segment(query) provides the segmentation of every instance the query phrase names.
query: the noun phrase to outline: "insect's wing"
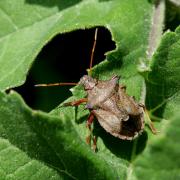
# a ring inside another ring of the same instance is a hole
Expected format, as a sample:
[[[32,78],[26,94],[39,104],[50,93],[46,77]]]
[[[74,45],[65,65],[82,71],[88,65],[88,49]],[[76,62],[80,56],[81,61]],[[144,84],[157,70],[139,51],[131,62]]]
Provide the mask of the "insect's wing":
[[[96,109],[98,110],[93,110],[93,113],[96,117],[101,126],[108,132],[114,136],[118,137],[118,135],[121,130],[121,120],[119,120],[117,116],[112,113],[109,112],[101,109]]]
[[[108,111],[106,111],[102,109],[96,109],[98,110],[93,110],[93,113],[96,117],[101,126],[109,133],[112,135],[121,139],[131,140],[137,137],[143,131],[144,127],[144,121],[142,116],[141,118],[141,114],[139,117],[134,117],[138,119],[135,119],[130,117],[127,121],[123,121],[123,119],[118,118],[115,114]]]
[[[119,85],[117,84],[119,79],[119,77],[114,77],[109,80],[105,81],[98,81],[98,84],[92,89],[88,91],[88,102],[89,106],[93,107],[98,106],[107,99],[111,97],[114,92],[115,88]]]
[[[117,103],[116,101],[118,97],[117,98],[117,94],[112,95],[114,96],[110,96],[112,97],[108,99],[99,105],[100,109],[102,109],[109,112],[109,114],[113,114],[114,115],[121,121],[127,121],[129,119],[129,115],[122,109],[120,109],[118,108]]]
[[[133,97],[127,95],[124,91],[125,90],[120,89],[122,88],[120,86],[118,93],[119,96],[117,100],[117,104],[120,110],[121,109],[122,110],[123,109],[128,113],[126,114],[131,115],[136,116],[142,113],[143,110],[135,100]]]

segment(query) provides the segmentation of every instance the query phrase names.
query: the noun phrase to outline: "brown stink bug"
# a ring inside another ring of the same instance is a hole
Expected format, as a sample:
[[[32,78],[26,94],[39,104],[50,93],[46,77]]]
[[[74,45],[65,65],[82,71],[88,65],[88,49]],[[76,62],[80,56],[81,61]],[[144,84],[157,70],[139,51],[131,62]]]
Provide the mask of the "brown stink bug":
[[[91,72],[94,53],[95,48],[97,39],[97,34],[98,28],[95,32],[94,42],[91,55],[90,68],[90,75],[84,75],[80,80],[78,84],[83,86],[87,94],[87,97],[82,99],[64,104],[64,106],[77,106],[83,103],[86,103],[85,108],[89,110],[90,114],[87,121],[87,126],[91,133],[91,125],[95,116],[99,123],[107,132],[116,137],[125,140],[131,140],[135,139],[138,135],[142,133],[144,129],[145,121],[144,114],[148,115],[148,114],[144,105],[140,103],[136,102],[134,98],[126,94],[126,87],[120,84],[119,85],[119,81],[120,77],[114,76],[108,80],[104,80],[104,81],[91,77]],[[57,83],[53,84],[39,84],[35,86],[46,86],[71,85],[75,85],[78,83]],[[152,123],[149,118],[149,124],[151,129],[153,133],[156,133],[156,129],[154,127]],[[93,145],[94,151],[96,148],[96,140],[97,139],[93,138],[94,146]],[[91,136],[88,136],[87,143],[90,143]]]

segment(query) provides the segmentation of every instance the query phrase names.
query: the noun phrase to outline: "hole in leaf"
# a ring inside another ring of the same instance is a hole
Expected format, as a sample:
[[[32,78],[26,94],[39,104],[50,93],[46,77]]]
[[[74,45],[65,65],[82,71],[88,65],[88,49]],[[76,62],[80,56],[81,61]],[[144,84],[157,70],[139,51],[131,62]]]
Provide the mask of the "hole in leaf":
[[[175,31],[175,29],[179,26],[180,22],[180,8],[172,2],[170,1],[166,1],[166,5],[165,20],[165,25],[164,32],[168,30],[169,28],[171,31]]]
[[[95,27],[90,29],[78,30],[69,33],[61,34],[54,37],[42,50],[37,57],[27,77],[25,84],[14,89],[21,94],[27,104],[34,109],[39,109],[48,112],[54,108],[71,95],[70,86],[48,87],[34,87],[35,84],[45,83],[68,82],[78,82],[81,77],[85,74],[87,74],[86,69],[89,68],[90,58],[92,48],[94,40]],[[102,27],[98,27],[98,33],[97,42],[95,50],[94,57],[93,66],[101,61],[105,59],[105,52],[115,49],[115,43],[111,39],[111,34],[106,28]]]

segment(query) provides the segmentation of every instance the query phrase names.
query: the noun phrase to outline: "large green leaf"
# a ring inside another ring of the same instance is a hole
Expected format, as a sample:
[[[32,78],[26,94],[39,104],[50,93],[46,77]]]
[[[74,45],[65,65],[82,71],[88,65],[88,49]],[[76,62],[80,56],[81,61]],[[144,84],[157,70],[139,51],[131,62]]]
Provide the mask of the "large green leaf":
[[[94,132],[98,137],[98,152],[94,153],[85,141],[88,131],[85,127],[85,120],[89,112],[83,110],[83,105],[76,109],[72,107],[59,107],[49,114],[34,111],[27,107],[20,96],[13,91],[9,94],[1,93],[0,98],[0,161],[0,173],[3,179],[122,179],[179,179],[180,163],[178,156],[178,137],[180,133],[178,129],[179,111],[180,106],[179,99],[179,75],[180,70],[178,64],[180,48],[180,29],[165,34],[156,53],[152,56],[160,40],[164,13],[164,1],[155,7],[147,1],[135,0],[131,2],[127,0],[101,1],[94,0],[74,1],[48,1],[20,0],[12,2],[3,0],[0,4],[0,22],[3,26],[0,30],[0,89],[3,91],[11,87],[19,86],[24,82],[30,66],[42,47],[56,34],[70,31],[81,28],[97,26],[104,26],[109,29],[116,44],[116,50],[107,55],[107,60],[96,66],[93,71],[93,75],[100,74],[100,79],[108,79],[114,74],[121,75],[121,82],[127,85],[127,92],[143,102],[145,101],[152,116],[158,116],[159,120],[155,125],[161,132],[155,136],[146,131],[137,139],[130,142],[117,139],[108,134],[95,121]],[[78,87],[73,89],[73,97],[66,101],[83,97],[84,92]]]
[[[78,177],[84,179],[87,175],[89,179],[95,177],[105,179],[112,177],[117,177],[116,171],[111,168],[104,159],[99,158],[81,139],[75,130],[71,121],[67,121],[68,115],[60,119],[56,117],[50,116],[40,112],[32,111],[28,108],[25,105],[17,94],[12,93],[7,96],[1,93],[0,99],[1,103],[0,108],[0,133],[1,137],[0,146],[2,150],[1,153],[1,164],[0,169],[4,178],[9,178],[10,175],[15,179],[25,179],[23,178],[30,179],[33,173],[35,179],[39,178],[44,179],[48,176],[52,178],[65,177],[74,178]],[[9,142],[3,140],[7,138]]]
[[[98,2],[97,0],[85,1],[75,1],[71,3],[67,3],[65,0],[59,1],[51,1],[53,2],[46,1],[20,0],[12,2],[2,1],[0,2],[1,24],[0,41],[0,64],[1,68],[0,72],[1,76],[0,81],[0,89],[3,90],[20,85],[25,81],[26,75],[34,59],[43,46],[45,44],[54,36],[59,33],[71,31],[76,29],[95,26],[102,25],[110,29],[117,46],[120,50],[112,55],[113,59],[120,60],[122,56],[128,55],[126,58],[129,65],[125,65],[120,69],[124,75],[130,77],[129,72],[133,75],[137,72],[134,66],[139,59],[135,57],[144,57],[148,44],[148,38],[151,27],[152,4],[147,2],[141,3],[141,0],[136,0],[130,3],[126,0],[120,1],[116,1]],[[141,38],[137,35],[141,33]],[[138,6],[140,2],[142,6]],[[128,66],[128,71],[126,70]]]

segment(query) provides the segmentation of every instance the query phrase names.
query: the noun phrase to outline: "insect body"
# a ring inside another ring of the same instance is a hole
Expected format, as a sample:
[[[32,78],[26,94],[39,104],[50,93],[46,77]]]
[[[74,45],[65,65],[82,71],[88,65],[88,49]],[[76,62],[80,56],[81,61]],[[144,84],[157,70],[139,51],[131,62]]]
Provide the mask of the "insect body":
[[[102,127],[108,132],[114,136],[123,139],[131,140],[138,136],[142,132],[144,128],[144,122],[143,107],[135,101],[132,97],[128,96],[125,92],[125,87],[120,85],[119,84],[119,76],[113,76],[110,80],[102,81],[94,79],[91,77],[86,75],[81,78],[79,84],[83,85],[85,90],[87,93],[87,101],[86,108],[89,109],[91,114],[94,115]]]

